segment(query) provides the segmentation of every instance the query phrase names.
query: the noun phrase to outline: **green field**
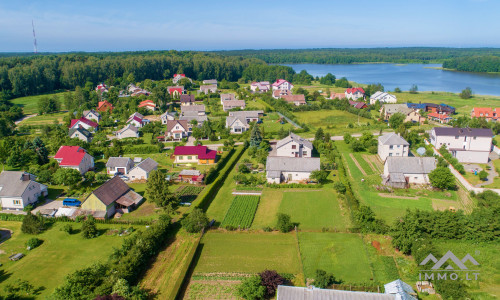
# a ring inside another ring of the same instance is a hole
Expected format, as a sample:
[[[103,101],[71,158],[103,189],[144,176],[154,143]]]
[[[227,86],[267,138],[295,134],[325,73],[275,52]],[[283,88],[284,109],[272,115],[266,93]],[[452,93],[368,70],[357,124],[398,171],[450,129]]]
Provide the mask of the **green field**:
[[[18,125],[51,125],[57,122],[58,124],[63,123],[63,118],[68,114],[63,112],[62,113],[58,113],[39,115],[24,120]]]
[[[307,123],[314,133],[319,127],[333,135],[343,135],[346,133],[356,133],[364,131],[369,131],[378,130],[379,126],[368,125],[368,122],[376,122],[359,116],[359,122],[358,121],[358,116],[345,111],[335,110],[322,110],[318,111],[312,111],[294,112],[294,114],[298,119],[300,123]],[[351,124],[352,128],[348,125]]]
[[[245,229],[250,227],[252,223],[253,219],[259,203],[259,196],[239,195],[235,196],[229,209],[225,216],[221,226],[225,227],[230,226],[237,228]]]
[[[59,93],[47,94],[43,95],[29,96],[17,98],[10,100],[13,104],[20,106],[23,108],[23,112],[28,115],[31,114],[38,113],[38,103],[41,98],[45,97],[49,97],[56,96],[58,99],[61,105],[61,109],[65,108],[63,99],[63,95],[67,92],[61,92]]]
[[[21,222],[5,221],[0,221],[0,228],[5,228],[13,231],[12,237],[0,245],[0,261],[3,265],[5,273],[2,285],[15,283],[21,279],[28,281],[36,287],[44,287],[38,297],[43,298],[53,292],[56,287],[62,284],[65,276],[77,270],[97,262],[106,260],[115,248],[119,248],[125,238],[117,235],[109,235],[104,232],[112,228],[119,229],[121,225],[96,224],[102,236],[92,239],[85,239],[77,233],[71,235],[59,230],[67,223],[56,223],[49,229],[36,237],[43,240],[43,244],[28,252],[25,245],[27,240],[34,236],[21,233]],[[16,262],[9,261],[8,257],[16,253],[23,253],[27,256]],[[81,227],[81,223],[72,223],[73,229],[77,230]]]
[[[355,234],[337,233],[316,233],[300,232],[299,237],[300,250],[302,257],[302,261],[306,278],[313,278],[317,269],[322,269],[333,274],[335,278],[340,279],[347,283],[363,284],[364,283],[369,284],[373,276],[370,265],[370,261],[362,239],[359,235]]]
[[[267,269],[275,270],[282,273],[297,274],[301,273],[299,258],[294,234],[233,232],[208,232],[202,239],[200,246],[201,252],[194,271],[195,273],[257,273]]]
[[[279,212],[291,215],[292,222],[299,223],[299,228],[303,230],[322,230],[323,228],[336,229],[345,229],[347,226],[348,217],[342,215],[337,198],[336,193],[332,190],[311,191],[307,190],[303,190],[295,191],[284,191],[282,200],[279,208]]]
[[[267,113],[265,117],[264,117],[261,125],[266,133],[270,133],[271,132],[276,133],[282,128],[287,132],[295,128],[293,125],[287,122],[285,124],[281,124],[279,121],[280,116],[276,113]]]

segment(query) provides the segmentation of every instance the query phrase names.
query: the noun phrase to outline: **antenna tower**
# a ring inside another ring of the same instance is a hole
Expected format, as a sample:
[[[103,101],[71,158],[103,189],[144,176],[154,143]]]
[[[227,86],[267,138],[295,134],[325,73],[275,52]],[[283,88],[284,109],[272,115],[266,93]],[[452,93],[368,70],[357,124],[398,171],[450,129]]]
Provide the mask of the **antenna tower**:
[[[33,36],[34,49],[34,53],[36,54],[38,53],[37,48],[37,43],[35,31],[34,24],[33,20],[32,20]]]

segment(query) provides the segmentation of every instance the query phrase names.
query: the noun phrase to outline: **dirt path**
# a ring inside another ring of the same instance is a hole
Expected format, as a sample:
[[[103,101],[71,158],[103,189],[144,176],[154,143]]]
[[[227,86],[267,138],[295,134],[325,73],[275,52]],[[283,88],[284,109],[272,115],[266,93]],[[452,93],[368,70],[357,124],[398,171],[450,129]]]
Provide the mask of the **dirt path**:
[[[349,154],[351,158],[355,164],[364,176],[367,176],[367,173],[365,171],[360,165],[352,153]]]
[[[419,197],[400,196],[391,194],[383,193],[379,193],[378,195],[382,197],[389,198],[404,199],[415,200],[419,200]]]
[[[30,118],[37,116],[37,114],[30,114],[32,115],[28,115],[24,116],[21,118],[15,121],[15,125],[17,125],[21,122]]]

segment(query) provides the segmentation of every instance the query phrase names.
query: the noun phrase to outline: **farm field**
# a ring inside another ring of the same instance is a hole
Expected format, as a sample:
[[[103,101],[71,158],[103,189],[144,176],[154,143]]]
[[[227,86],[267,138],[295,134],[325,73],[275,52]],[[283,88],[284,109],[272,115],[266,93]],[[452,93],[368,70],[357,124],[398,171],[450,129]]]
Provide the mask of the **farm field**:
[[[344,215],[339,206],[335,190],[324,190],[315,191],[303,190],[284,191],[279,211],[281,213],[290,214],[292,222],[299,223],[298,227],[302,230],[321,230],[324,228],[335,229],[339,230],[344,229],[348,226],[348,211]]]
[[[44,298],[52,293],[57,286],[61,285],[66,275],[97,262],[106,260],[113,251],[113,248],[119,248],[126,237],[121,237],[117,235],[109,235],[105,233],[106,229],[119,229],[122,225],[97,224],[97,228],[101,231],[101,236],[93,239],[85,239],[78,233],[69,235],[59,229],[67,223],[56,223],[49,229],[36,237],[44,241],[42,245],[28,252],[25,245],[26,241],[33,236],[22,233],[20,229],[22,222],[6,221],[0,221],[0,228],[12,229],[13,233],[11,238],[0,245],[1,254],[0,258],[5,274],[2,285],[15,283],[21,279],[28,281],[36,287],[44,288],[37,297]],[[7,258],[14,253],[23,253],[27,256],[14,263]],[[72,223],[73,229],[78,231],[81,227],[81,223]],[[143,227],[133,225],[137,229]]]
[[[250,227],[252,223],[253,219],[259,203],[259,196],[239,195],[234,197],[232,203],[221,224],[222,227],[231,226],[237,228],[245,229]]]
[[[10,100],[12,103],[23,108],[23,112],[27,115],[31,114],[38,113],[38,102],[41,98],[46,97],[51,97],[55,96],[58,98],[59,102],[61,105],[61,109],[65,108],[63,99],[63,95],[68,92],[59,92],[61,93],[57,93],[41,95],[21,97]]]
[[[183,185],[178,187],[175,191],[175,193],[178,197],[180,201],[181,202],[186,203],[190,203],[195,200],[198,195],[202,191],[204,187],[203,186],[187,185]]]
[[[27,119],[26,119],[19,123],[20,127],[22,125],[51,125],[55,123],[53,122],[62,123],[63,121],[64,116],[68,114],[64,112],[60,112],[58,113],[46,114],[42,115],[38,115],[34,117]]]
[[[196,261],[196,266],[194,270],[195,275],[206,273],[245,273],[252,274],[260,272],[266,269],[276,270],[283,273],[296,274],[301,273],[299,255],[294,234],[268,233],[230,232],[215,232],[209,231],[202,239],[200,246],[200,257]]]

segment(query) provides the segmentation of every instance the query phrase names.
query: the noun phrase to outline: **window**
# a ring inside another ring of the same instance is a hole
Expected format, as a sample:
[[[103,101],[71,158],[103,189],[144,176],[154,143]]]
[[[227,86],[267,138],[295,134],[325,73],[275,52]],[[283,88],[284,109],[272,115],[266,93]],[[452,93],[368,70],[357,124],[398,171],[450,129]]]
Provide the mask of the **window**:
[[[476,140],[477,137],[475,136],[474,135],[473,140]]]
[[[296,145],[292,145],[292,149],[296,149]]]
[[[187,158],[188,160],[192,160],[192,156],[188,156]]]
[[[13,204],[16,205],[21,205],[21,201],[19,200],[13,200]],[[29,197],[28,200],[29,202]]]
[[[402,145],[397,145],[397,148],[400,148],[401,146]]]
[[[303,151],[303,156],[307,156],[307,151]]]
[[[390,145],[389,149],[392,150],[394,148],[393,145]]]
[[[455,136],[455,139],[459,139],[459,136]]]
[[[415,176],[414,178],[415,180],[419,178]]]
[[[179,160],[183,160],[183,156],[178,156]]]
[[[393,153],[389,153],[389,156],[392,156]]]

